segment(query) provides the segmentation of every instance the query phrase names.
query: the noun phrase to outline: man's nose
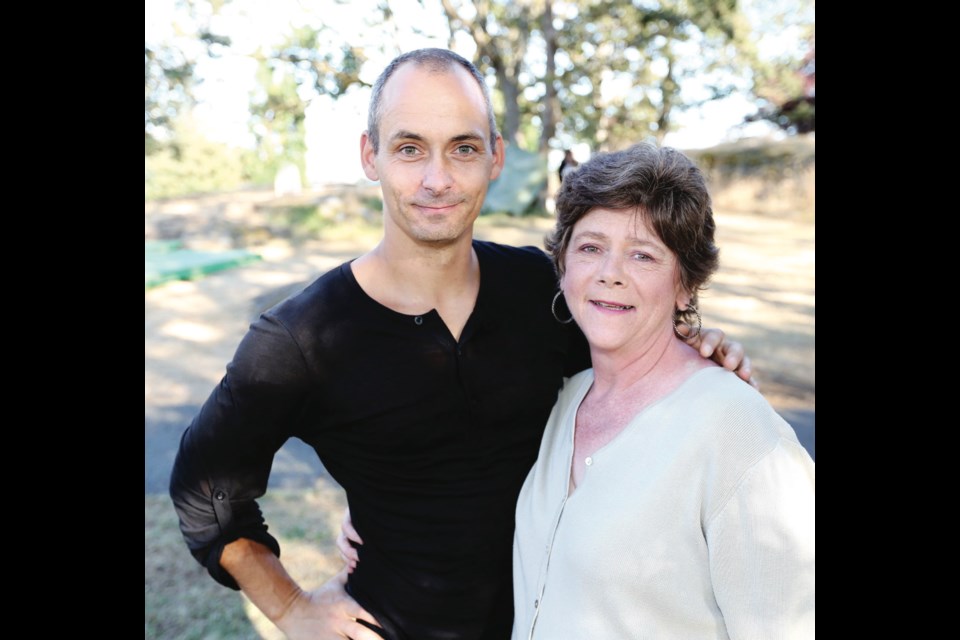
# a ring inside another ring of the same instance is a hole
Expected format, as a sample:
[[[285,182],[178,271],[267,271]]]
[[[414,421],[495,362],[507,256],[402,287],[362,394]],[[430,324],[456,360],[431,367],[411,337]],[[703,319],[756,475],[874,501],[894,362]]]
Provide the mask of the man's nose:
[[[452,175],[446,160],[441,154],[431,157],[425,165],[425,171],[422,180],[422,186],[427,190],[433,193],[441,193],[449,189],[453,185]]]

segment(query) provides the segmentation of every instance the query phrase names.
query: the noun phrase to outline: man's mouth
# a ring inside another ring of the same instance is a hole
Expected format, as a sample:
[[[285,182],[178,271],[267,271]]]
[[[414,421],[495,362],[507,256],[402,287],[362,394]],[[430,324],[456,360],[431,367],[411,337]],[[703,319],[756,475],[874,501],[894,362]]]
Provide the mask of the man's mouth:
[[[451,203],[416,203],[415,206],[422,209],[427,210],[444,210],[452,208],[461,203],[457,202],[453,202]]]

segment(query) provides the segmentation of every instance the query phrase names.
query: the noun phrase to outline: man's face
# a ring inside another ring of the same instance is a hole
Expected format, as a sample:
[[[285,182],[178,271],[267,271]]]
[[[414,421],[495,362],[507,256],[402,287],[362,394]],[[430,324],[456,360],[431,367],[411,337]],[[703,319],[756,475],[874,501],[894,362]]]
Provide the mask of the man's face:
[[[390,239],[396,231],[418,244],[447,245],[472,235],[472,226],[482,207],[489,183],[499,175],[503,165],[503,145],[499,137],[494,148],[490,149],[490,132],[483,94],[475,79],[465,70],[457,66],[438,73],[408,62],[396,70],[384,87],[380,125],[380,149],[375,154],[366,132],[362,139],[362,158],[365,173],[370,180],[380,180],[384,200],[385,236]]]

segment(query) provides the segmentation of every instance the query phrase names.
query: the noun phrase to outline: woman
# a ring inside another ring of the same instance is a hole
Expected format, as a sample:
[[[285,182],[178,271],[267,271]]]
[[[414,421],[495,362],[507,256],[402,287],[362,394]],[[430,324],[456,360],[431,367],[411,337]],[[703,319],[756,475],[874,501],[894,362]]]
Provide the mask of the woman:
[[[700,329],[697,296],[719,264],[710,199],[701,172],[680,152],[645,144],[592,158],[564,180],[557,201],[558,223],[548,243],[561,281],[554,307],[559,322],[576,321],[589,341],[593,367],[568,380],[551,414],[536,463],[526,479],[517,504],[514,555],[515,640],[526,638],[813,638],[814,632],[814,464],[790,427],[754,389],[673,337],[680,321]]]

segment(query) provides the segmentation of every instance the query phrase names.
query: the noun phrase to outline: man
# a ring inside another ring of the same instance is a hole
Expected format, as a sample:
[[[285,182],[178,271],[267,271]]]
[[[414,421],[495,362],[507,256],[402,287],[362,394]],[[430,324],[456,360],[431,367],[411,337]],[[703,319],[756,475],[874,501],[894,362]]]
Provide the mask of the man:
[[[564,377],[589,366],[582,335],[573,326],[559,323],[552,312],[557,283],[550,261],[542,251],[474,241],[471,233],[489,184],[502,170],[505,153],[482,77],[471,63],[446,50],[424,49],[394,59],[374,85],[367,131],[361,137],[361,159],[366,176],[382,184],[385,235],[372,251],[325,274],[299,294],[264,313],[245,336],[223,378],[183,436],[171,480],[171,492],[190,551],[221,584],[240,589],[290,638],[376,638],[509,638],[512,621],[511,552],[515,499],[538,450],[543,429]],[[304,592],[282,568],[277,541],[269,535],[255,500],[265,492],[273,455],[291,435],[313,446],[327,470],[346,490],[352,523],[363,539],[358,567],[348,576],[345,570],[315,592]],[[738,345],[726,346],[729,369],[741,363],[741,376],[749,380],[749,364]],[[703,351],[713,352],[723,335],[716,331],[704,338]]]

